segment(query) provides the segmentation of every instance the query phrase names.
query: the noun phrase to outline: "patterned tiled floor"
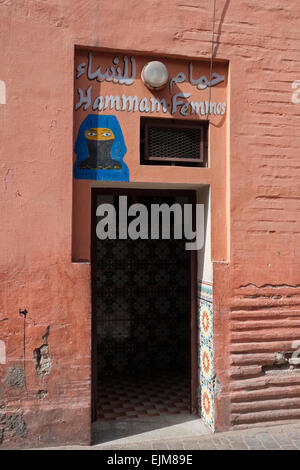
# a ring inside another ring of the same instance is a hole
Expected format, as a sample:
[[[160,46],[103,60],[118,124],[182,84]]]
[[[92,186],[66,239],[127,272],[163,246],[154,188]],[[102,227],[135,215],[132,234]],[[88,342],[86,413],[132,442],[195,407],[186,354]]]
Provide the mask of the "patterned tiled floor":
[[[159,416],[163,414],[176,414],[187,413],[189,410],[189,385],[187,380],[178,376],[172,377],[152,377],[136,378],[130,377],[114,379],[110,378],[106,378],[99,384],[98,395],[97,416],[98,420],[103,420],[108,421],[123,418],[135,418],[149,416]]]

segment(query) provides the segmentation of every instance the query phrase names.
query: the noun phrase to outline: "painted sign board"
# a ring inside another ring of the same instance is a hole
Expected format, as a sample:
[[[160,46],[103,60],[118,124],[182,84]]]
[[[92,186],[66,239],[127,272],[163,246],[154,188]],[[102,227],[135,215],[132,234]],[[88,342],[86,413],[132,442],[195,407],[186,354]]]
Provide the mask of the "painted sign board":
[[[130,181],[130,160],[139,147],[138,137],[140,117],[144,115],[170,118],[200,120],[212,119],[223,120],[226,114],[226,85],[227,81],[226,66],[217,63],[211,73],[208,62],[183,60],[160,57],[154,59],[164,63],[168,70],[169,80],[166,86],[160,91],[150,91],[141,79],[142,67],[154,58],[137,55],[77,50],[75,64],[74,128],[76,159],[74,163],[74,176],[78,179],[113,181]],[[134,139],[136,147],[128,157],[127,141],[130,147]]]

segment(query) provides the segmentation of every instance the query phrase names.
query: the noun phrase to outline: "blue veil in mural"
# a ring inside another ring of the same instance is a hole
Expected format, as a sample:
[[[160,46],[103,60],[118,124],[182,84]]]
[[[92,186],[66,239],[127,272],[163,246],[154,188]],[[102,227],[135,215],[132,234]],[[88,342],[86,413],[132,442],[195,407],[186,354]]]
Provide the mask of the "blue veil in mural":
[[[77,158],[74,164],[74,177],[80,179],[84,179],[106,181],[129,181],[129,170],[123,159],[127,151],[124,140],[121,128],[116,116],[98,115],[89,114],[82,123],[79,129],[75,145],[75,151]]]

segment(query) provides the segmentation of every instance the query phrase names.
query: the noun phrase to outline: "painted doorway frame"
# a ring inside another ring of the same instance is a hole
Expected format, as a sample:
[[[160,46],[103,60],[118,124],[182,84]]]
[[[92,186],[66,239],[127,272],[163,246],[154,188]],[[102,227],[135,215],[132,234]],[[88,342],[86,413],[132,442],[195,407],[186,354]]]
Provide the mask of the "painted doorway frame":
[[[91,420],[96,422],[97,416],[96,408],[97,404],[98,373],[97,368],[97,298],[96,294],[97,288],[97,264],[96,245],[97,241],[96,232],[96,222],[97,196],[101,194],[106,195],[123,196],[158,196],[162,197],[179,196],[183,196],[188,197],[188,202],[193,205],[193,230],[195,230],[196,224],[195,211],[197,199],[196,191],[192,190],[172,189],[159,189],[117,188],[99,188],[91,188],[91,253],[90,257],[91,263],[91,362]],[[198,343],[198,329],[197,312],[198,308],[197,291],[197,251],[190,251],[190,331],[189,338],[190,366],[189,370],[190,376],[190,414],[199,414],[199,407],[198,390],[200,386],[198,378],[198,350],[200,346]]]

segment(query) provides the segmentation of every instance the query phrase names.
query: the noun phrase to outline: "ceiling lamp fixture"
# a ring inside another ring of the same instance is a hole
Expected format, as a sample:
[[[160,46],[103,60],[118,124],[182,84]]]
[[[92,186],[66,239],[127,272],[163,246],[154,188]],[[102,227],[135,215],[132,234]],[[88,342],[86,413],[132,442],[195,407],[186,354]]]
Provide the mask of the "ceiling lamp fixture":
[[[148,88],[152,90],[159,90],[163,88],[168,82],[169,76],[167,68],[162,62],[158,61],[151,61],[144,66],[142,70],[141,77],[143,81]]]

